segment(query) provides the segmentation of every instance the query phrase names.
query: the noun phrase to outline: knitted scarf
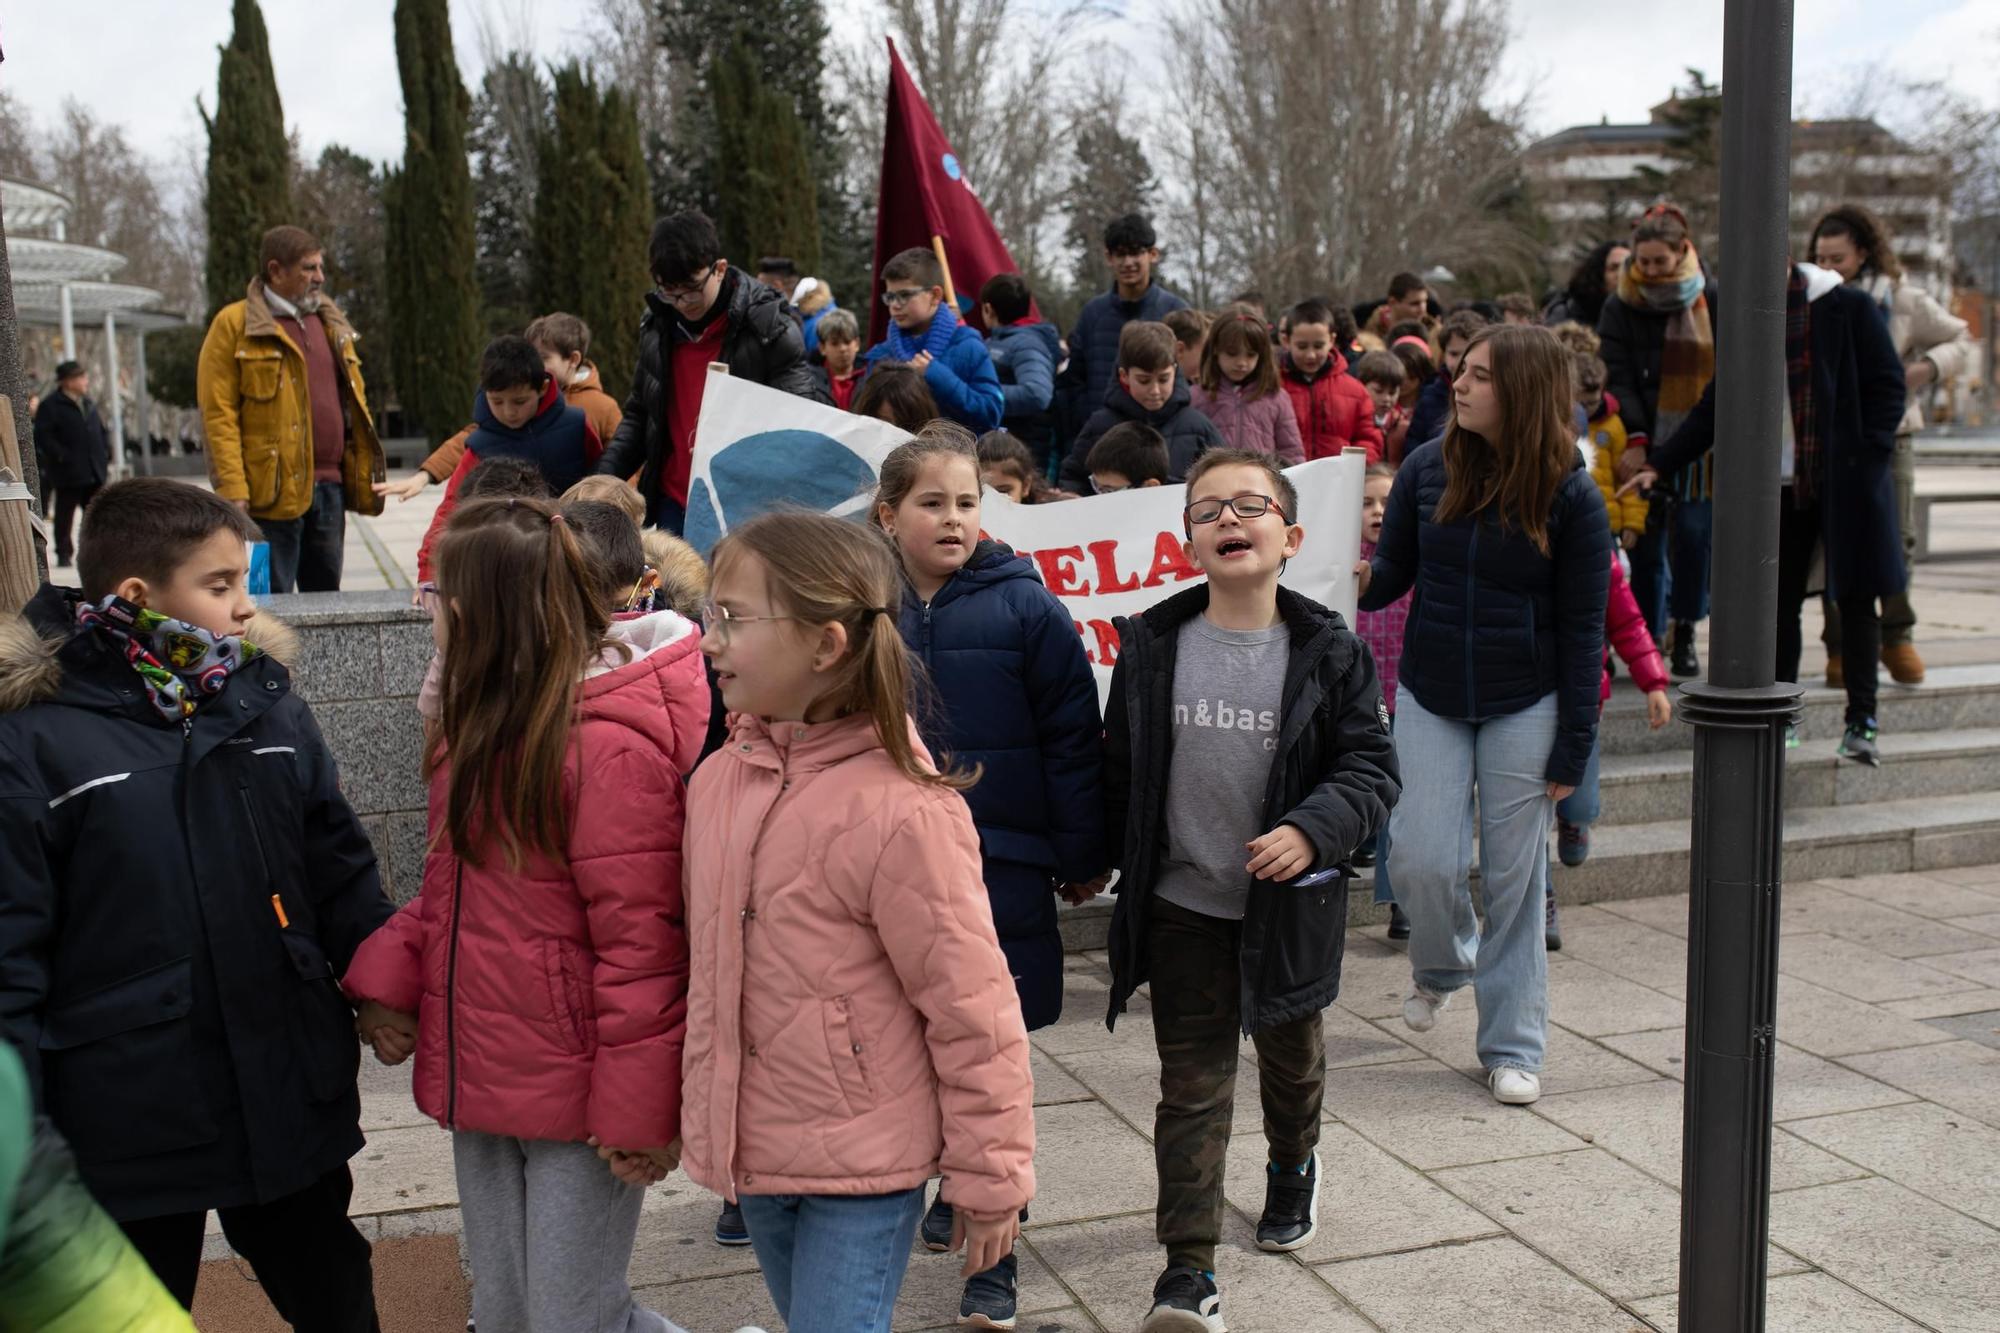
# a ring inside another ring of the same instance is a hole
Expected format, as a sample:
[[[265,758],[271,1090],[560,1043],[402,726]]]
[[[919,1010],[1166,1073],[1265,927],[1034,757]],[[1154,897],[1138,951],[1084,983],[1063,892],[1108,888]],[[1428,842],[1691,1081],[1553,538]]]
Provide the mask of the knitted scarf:
[[[960,322],[955,312],[941,305],[922,339],[913,338],[898,325],[892,322],[886,339],[890,358],[897,361],[910,361],[920,352],[928,352],[934,360],[942,360]]]
[[[78,624],[109,637],[138,675],[154,708],[168,721],[181,722],[192,715],[203,700],[223,692],[233,671],[262,652],[239,636],[222,636],[192,624],[140,608],[113,594],[95,606],[84,604],[77,609]]]
[[[1629,260],[1618,284],[1617,296],[1630,307],[1667,316],[1652,439],[1664,443],[1696,407],[1715,369],[1713,327],[1705,296],[1705,279],[1696,250],[1690,242],[1673,274],[1660,280],[1643,279]],[[1711,494],[1707,456],[1681,473],[1678,488],[1684,499],[1705,499]]]
[[[1794,265],[1788,282],[1786,312],[1786,357],[1789,400],[1795,439],[1793,493],[1795,507],[1806,510],[1817,503],[1824,465],[1812,399],[1812,374],[1809,299],[1805,277],[1798,267]]]

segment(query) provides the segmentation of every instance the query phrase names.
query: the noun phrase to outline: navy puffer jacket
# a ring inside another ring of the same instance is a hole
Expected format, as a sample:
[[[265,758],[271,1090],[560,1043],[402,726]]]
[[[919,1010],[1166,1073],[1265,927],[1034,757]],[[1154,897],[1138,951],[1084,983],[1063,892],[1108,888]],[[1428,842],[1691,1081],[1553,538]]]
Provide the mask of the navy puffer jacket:
[[[1597,733],[1612,538],[1602,497],[1580,457],[1554,497],[1548,520],[1549,555],[1543,555],[1523,531],[1504,527],[1491,512],[1441,525],[1432,519],[1447,484],[1442,441],[1431,441],[1408,455],[1394,481],[1361,610],[1379,610],[1414,588],[1398,675],[1400,688],[1413,693],[1425,710],[1441,717],[1474,723],[1524,710],[1553,691],[1558,695],[1558,734],[1546,767],[1547,780],[1571,786],[1580,782]]]
[[[965,795],[980,836],[986,882],[1001,943],[1009,959],[1030,1029],[1059,1017],[1062,991],[1062,953],[1052,881],[1088,881],[1108,868],[1101,789],[1102,729],[1095,680],[1070,615],[1038,579],[1030,562],[1004,545],[986,540],[927,606],[907,587],[899,625],[906,643],[927,668],[939,698],[918,720],[926,744],[941,761],[984,766],[981,778]]]
[[[1119,296],[1115,284],[1086,303],[1070,332],[1068,342],[1069,358],[1057,382],[1057,399],[1066,419],[1065,437],[1073,432],[1101,405],[1116,376],[1119,343],[1124,326],[1131,321],[1162,321],[1169,312],[1187,308],[1187,302],[1154,280],[1136,302]]]

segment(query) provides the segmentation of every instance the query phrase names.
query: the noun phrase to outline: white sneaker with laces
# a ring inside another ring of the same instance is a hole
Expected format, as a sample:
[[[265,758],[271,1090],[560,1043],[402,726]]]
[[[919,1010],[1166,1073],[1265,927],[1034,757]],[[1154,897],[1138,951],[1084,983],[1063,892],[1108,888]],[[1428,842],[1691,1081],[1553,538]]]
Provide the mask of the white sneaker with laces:
[[[1454,993],[1439,992],[1421,983],[1413,981],[1403,1003],[1402,1014],[1407,1027],[1416,1032],[1429,1032],[1435,1025],[1439,1014],[1449,1007]]]
[[[1489,1087],[1498,1102],[1509,1105],[1527,1105],[1536,1102],[1542,1093],[1538,1074],[1511,1067],[1501,1067],[1489,1071]]]

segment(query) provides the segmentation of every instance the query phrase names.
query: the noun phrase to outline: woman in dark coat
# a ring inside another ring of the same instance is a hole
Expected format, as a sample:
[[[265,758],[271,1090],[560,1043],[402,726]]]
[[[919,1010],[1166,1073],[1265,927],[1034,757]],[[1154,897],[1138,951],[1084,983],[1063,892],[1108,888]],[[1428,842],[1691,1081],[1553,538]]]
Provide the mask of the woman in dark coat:
[[[1825,552],[1826,594],[1840,606],[1848,702],[1840,755],[1872,766],[1878,764],[1876,705],[1880,630],[1876,599],[1902,592],[1906,584],[1891,466],[1907,391],[1904,372],[1886,324],[1866,293],[1843,285],[1837,273],[1802,263],[1794,267],[1788,290],[1786,339],[1790,409],[1783,422],[1779,536],[1777,680],[1796,683],[1802,646],[1800,616],[1818,548]],[[1714,440],[1714,384],[1675,435],[1654,447],[1630,485],[1645,487],[1706,454]]]

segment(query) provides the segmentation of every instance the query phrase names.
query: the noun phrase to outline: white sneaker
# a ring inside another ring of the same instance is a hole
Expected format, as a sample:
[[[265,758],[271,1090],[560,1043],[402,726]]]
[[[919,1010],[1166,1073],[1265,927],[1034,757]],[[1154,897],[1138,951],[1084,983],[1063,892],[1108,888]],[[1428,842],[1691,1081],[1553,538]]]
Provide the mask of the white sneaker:
[[[1421,983],[1413,981],[1403,1003],[1402,1014],[1407,1027],[1416,1032],[1429,1032],[1435,1025],[1439,1014],[1449,1007],[1453,993],[1439,992]]]
[[[1498,1102],[1508,1105],[1527,1105],[1536,1102],[1542,1093],[1538,1074],[1511,1067],[1501,1067],[1489,1071],[1489,1087]]]

